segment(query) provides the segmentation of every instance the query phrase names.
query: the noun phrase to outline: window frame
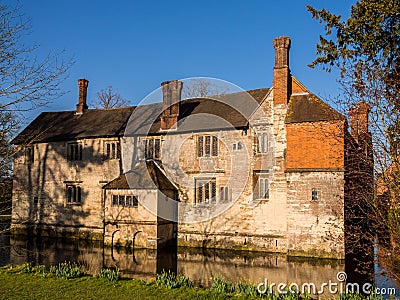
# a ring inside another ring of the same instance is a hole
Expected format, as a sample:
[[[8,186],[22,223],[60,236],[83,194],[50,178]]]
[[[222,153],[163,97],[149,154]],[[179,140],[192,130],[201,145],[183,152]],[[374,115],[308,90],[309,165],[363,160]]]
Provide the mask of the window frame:
[[[253,177],[253,200],[269,200],[270,198],[270,177],[269,179],[268,173],[258,172],[254,172]]]
[[[80,185],[76,184],[67,184],[66,187],[66,204],[69,205],[81,205],[82,203],[82,188]]]
[[[216,204],[217,196],[217,189],[216,178],[214,177],[212,178],[195,178],[195,186],[194,191],[195,195],[194,200],[195,205],[200,204]]]
[[[151,137],[146,137],[144,141],[145,146],[144,149],[144,153],[145,159],[148,159],[161,160],[163,138],[159,136],[149,136]]]
[[[67,143],[67,160],[70,161],[82,161],[83,159],[83,143],[79,142],[75,142],[71,143]],[[78,152],[78,156],[77,154]]]
[[[219,154],[219,141],[218,136],[214,135],[197,135],[197,140],[196,138],[197,143],[196,147],[197,151],[197,157],[217,157]]]
[[[121,144],[119,140],[105,140],[103,146],[103,153],[105,160],[110,160],[117,159],[117,160],[121,158]]]
[[[269,136],[267,132],[263,131],[259,132],[257,132],[256,137],[257,145],[256,150],[257,148],[257,153],[262,154],[267,154],[269,151]]]
[[[319,201],[320,197],[320,194],[317,188],[312,188],[311,193],[311,201],[313,202],[315,202]]]
[[[25,149],[25,162],[28,164],[33,164],[35,160],[35,150],[33,145],[29,146],[28,145]]]
[[[222,186],[221,188],[220,186],[219,197],[219,201],[223,203],[227,203],[231,201],[231,189],[227,186]]]
[[[121,207],[128,208],[138,208],[139,204],[138,198],[137,195],[127,194],[112,194],[111,197],[111,206],[116,207],[118,207],[123,208]],[[130,201],[127,200],[130,199]]]

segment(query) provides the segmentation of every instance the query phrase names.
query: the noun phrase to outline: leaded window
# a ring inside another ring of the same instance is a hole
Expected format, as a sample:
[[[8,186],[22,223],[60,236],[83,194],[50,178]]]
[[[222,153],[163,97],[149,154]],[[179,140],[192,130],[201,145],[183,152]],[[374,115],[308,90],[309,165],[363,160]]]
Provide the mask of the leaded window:
[[[196,179],[195,182],[196,186],[195,191],[196,196],[195,197],[195,203],[216,203],[216,182],[215,178],[211,178],[213,179]]]
[[[218,156],[218,137],[214,136],[207,135],[203,136],[198,136],[197,139],[197,153],[198,157],[200,157],[207,156],[205,157],[214,156]]]

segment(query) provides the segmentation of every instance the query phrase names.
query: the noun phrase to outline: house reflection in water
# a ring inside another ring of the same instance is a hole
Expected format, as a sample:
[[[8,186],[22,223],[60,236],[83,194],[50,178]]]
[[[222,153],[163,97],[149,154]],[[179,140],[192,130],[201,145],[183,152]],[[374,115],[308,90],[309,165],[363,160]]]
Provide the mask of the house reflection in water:
[[[118,268],[124,277],[140,279],[150,279],[163,270],[169,270],[173,272],[186,275],[197,285],[210,286],[212,277],[221,277],[235,281],[245,281],[257,284],[267,279],[269,283],[294,283],[301,284],[307,282],[313,282],[318,288],[322,283],[330,281],[335,282],[337,273],[345,270],[344,260],[314,259],[289,257],[285,255],[256,252],[237,252],[225,250],[186,248],[179,248],[171,251],[146,249],[137,249],[128,251],[124,248],[116,249],[106,248],[102,249],[101,244],[79,240],[74,241],[57,239],[18,239],[12,236],[9,241],[10,263],[16,265],[22,264],[29,261],[35,264],[54,265],[66,261],[74,261],[85,266],[88,273],[97,274],[103,267],[110,268]]]

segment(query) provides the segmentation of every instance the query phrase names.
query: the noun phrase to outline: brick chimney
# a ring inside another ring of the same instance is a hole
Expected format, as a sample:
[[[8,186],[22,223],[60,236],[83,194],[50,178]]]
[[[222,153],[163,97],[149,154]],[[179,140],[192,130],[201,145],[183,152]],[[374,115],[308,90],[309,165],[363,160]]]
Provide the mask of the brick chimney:
[[[288,104],[292,90],[292,83],[289,66],[289,57],[290,43],[290,38],[285,36],[281,36],[274,39],[273,43],[275,51],[275,59],[274,74],[273,83],[274,103],[275,105],[280,104]]]
[[[365,136],[363,135],[369,134],[368,127],[368,117],[370,109],[370,105],[366,102],[359,102],[353,107],[349,109],[351,135],[358,141],[360,136]]]
[[[86,102],[87,98],[87,94],[88,80],[83,78],[78,80],[79,94],[78,103],[76,106],[76,114],[81,114],[86,110],[88,109],[87,103]]]
[[[161,130],[176,129],[179,116],[179,110],[180,106],[181,94],[183,83],[178,80],[171,80],[173,81],[168,81],[161,83],[162,90],[163,94],[163,111],[161,117]]]

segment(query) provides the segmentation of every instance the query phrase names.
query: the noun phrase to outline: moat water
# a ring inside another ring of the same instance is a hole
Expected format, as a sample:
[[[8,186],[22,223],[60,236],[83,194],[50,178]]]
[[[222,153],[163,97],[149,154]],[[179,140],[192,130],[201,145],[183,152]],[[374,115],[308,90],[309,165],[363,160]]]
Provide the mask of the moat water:
[[[222,277],[235,282],[240,281],[250,282],[256,285],[261,282],[276,283],[297,283],[300,287],[303,283],[312,282],[318,287],[324,283],[333,282],[338,282],[337,277],[338,272],[347,272],[347,282],[367,281],[381,288],[396,288],[396,295],[400,296],[400,284],[393,279],[375,261],[366,268],[370,271],[362,274],[357,273],[360,267],[352,261],[342,260],[317,259],[289,257],[285,255],[254,252],[233,251],[212,249],[178,248],[173,251],[140,249],[136,250],[122,248],[118,249],[103,248],[100,242],[94,242],[79,240],[66,240],[50,238],[29,238],[2,234],[0,238],[0,265],[19,265],[29,261],[35,265],[43,264],[47,266],[56,265],[61,262],[70,261],[83,265],[89,274],[98,274],[102,268],[118,268],[124,277],[139,279],[150,279],[163,270],[170,270],[176,273],[187,275],[196,285],[210,287],[213,277]]]

